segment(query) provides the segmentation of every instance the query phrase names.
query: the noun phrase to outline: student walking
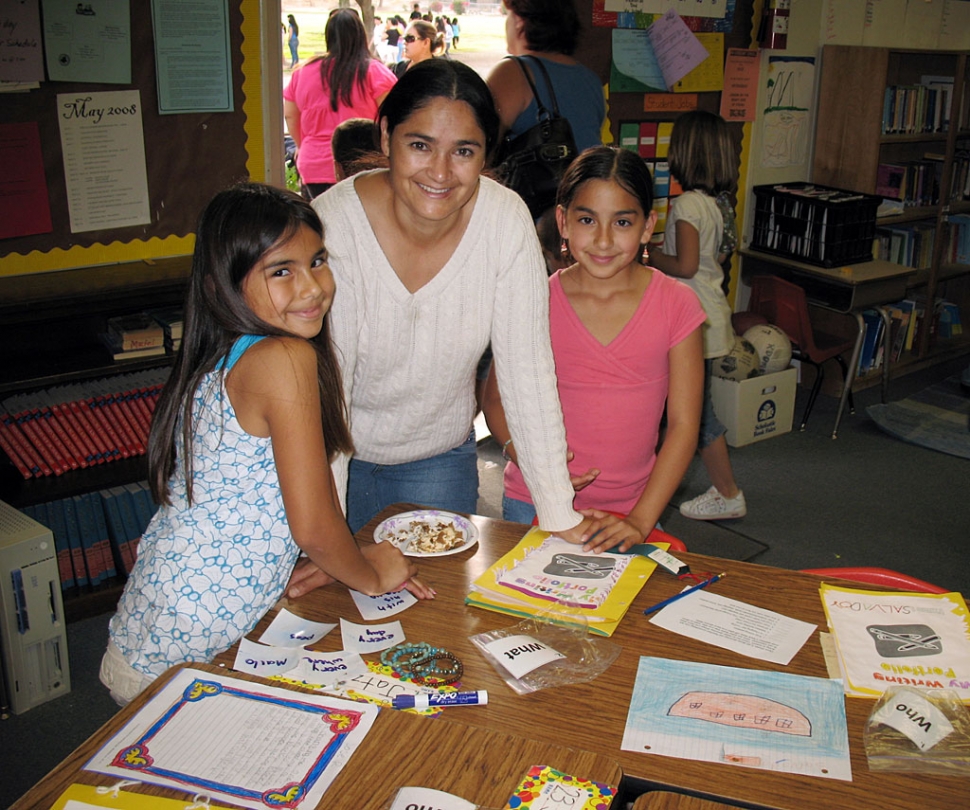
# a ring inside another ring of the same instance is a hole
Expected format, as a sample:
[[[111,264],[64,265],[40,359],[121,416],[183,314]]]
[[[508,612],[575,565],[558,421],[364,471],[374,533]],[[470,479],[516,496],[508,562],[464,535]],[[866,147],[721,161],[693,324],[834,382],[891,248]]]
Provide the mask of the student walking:
[[[701,330],[705,316],[695,294],[684,284],[650,268],[648,246],[657,218],[652,209],[652,179],[642,160],[630,151],[596,146],[582,153],[567,170],[559,187],[555,212],[564,254],[573,261],[550,277],[550,330],[570,460],[569,467],[576,494],[574,506],[594,521],[588,531],[597,533],[590,544],[597,552],[619,545],[622,551],[645,540],[683,478],[697,445],[704,377]],[[490,375],[482,407],[494,438],[503,445],[508,462],[504,477],[503,518],[529,524],[536,514],[531,495],[516,462],[515,442],[509,437],[494,375]],[[668,416],[662,447],[656,452],[665,404]]]
[[[684,193],[672,202],[667,224],[663,249],[654,259],[656,267],[667,274],[683,279],[694,289],[708,317],[704,327],[705,388],[699,450],[712,485],[706,492],[680,505],[680,511],[686,517],[702,520],[716,520],[743,517],[746,513],[745,497],[735,480],[725,437],[726,429],[714,413],[710,390],[710,380],[714,359],[730,352],[735,338],[731,322],[731,309],[722,288],[723,274],[721,262],[726,258],[722,241],[725,233],[724,196],[736,187],[738,174],[735,146],[726,123],[719,115],[698,110],[683,114],[676,120],[671,136],[668,156],[671,174],[683,185]],[[729,223],[734,225],[728,205]]]
[[[310,205],[293,193],[258,184],[245,184],[215,195],[199,221],[186,309],[186,331],[172,373],[156,408],[149,441],[149,478],[153,496],[161,505],[140,542],[137,559],[109,627],[109,645],[101,665],[101,679],[119,703],[126,703],[173,664],[210,660],[247,634],[282,595],[301,549],[309,556],[318,583],[337,581],[372,596],[406,587],[417,596],[428,599],[433,593],[415,579],[415,566],[389,543],[358,548],[347,526],[331,473],[330,460],[352,449],[335,352],[329,337],[326,317],[335,293],[320,222]]]

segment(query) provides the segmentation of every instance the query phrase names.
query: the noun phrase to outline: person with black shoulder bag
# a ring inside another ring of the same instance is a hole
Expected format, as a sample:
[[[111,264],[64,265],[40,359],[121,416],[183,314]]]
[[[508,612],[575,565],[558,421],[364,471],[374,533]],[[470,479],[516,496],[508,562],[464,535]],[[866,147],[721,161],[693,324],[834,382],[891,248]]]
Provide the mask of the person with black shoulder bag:
[[[521,195],[535,219],[554,205],[559,181],[571,161],[585,149],[600,144],[606,109],[601,78],[573,57],[581,27],[573,0],[502,0],[508,15],[506,27],[507,48],[511,58],[501,60],[486,79],[500,117],[502,139],[491,162],[495,177]]]
[[[536,101],[538,122],[520,135],[513,137],[507,135],[499,146],[495,161],[495,178],[519,194],[526,203],[534,219],[555,203],[559,182],[569,165],[578,153],[569,121],[561,115],[554,90],[546,68],[540,60],[526,56],[509,56],[520,66]],[[541,75],[552,104],[551,110],[543,105],[534,81],[525,64],[527,60],[537,74]]]

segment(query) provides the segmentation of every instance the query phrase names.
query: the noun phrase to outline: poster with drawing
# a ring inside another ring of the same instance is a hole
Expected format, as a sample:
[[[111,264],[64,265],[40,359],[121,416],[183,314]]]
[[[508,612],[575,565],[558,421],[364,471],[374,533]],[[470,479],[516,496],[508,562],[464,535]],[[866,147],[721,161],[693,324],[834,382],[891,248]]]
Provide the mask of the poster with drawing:
[[[762,151],[762,167],[778,168],[806,163],[812,136],[810,112],[813,98],[815,78],[815,57],[770,56],[768,66],[763,114]]]
[[[839,681],[775,672],[743,669],[641,656],[621,747],[623,750],[788,773],[851,781],[851,768],[842,685]]]

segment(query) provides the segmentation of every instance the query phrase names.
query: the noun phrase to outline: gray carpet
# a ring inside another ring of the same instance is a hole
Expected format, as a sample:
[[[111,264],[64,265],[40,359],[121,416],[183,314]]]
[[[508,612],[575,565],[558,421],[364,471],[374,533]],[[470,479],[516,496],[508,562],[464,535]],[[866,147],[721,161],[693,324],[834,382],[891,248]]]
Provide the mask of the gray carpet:
[[[866,407],[879,402],[878,388],[858,393],[856,415],[844,415],[837,440],[830,439],[837,401],[821,395],[805,432],[795,432],[731,450],[732,465],[748,500],[748,515],[740,520],[706,523],[684,519],[673,505],[663,516],[664,529],[683,540],[693,552],[790,569],[860,565],[893,568],[970,596],[970,567],[966,563],[967,538],[970,534],[970,461],[897,440],[879,429],[866,414]],[[72,624],[67,628],[73,687],[72,693],[0,723],[0,807],[7,807],[112,715],[116,708],[97,680],[97,668],[106,641],[108,614]],[[480,514],[501,517],[502,461],[499,447],[489,439],[479,445]],[[893,381],[890,398],[898,401],[963,370],[965,359]],[[709,486],[702,465],[695,459],[673,504],[697,495]],[[800,413],[807,395],[799,389],[795,412]]]
[[[963,384],[960,376],[955,375],[930,386],[900,401],[870,406],[866,411],[881,429],[901,440],[970,460],[970,390]]]

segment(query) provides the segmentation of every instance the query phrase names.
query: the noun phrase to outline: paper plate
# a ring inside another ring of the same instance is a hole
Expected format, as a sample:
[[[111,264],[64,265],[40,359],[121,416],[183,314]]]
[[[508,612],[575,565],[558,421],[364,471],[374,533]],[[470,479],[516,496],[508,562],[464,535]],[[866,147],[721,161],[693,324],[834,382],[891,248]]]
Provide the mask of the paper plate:
[[[374,540],[379,543],[386,540],[399,547],[406,556],[419,557],[430,557],[447,556],[465,551],[478,543],[478,530],[468,518],[454,513],[438,510],[415,510],[392,516],[378,525],[374,532]],[[457,546],[441,551],[420,551],[412,547],[418,540],[422,527],[452,527],[464,536],[464,542]]]

